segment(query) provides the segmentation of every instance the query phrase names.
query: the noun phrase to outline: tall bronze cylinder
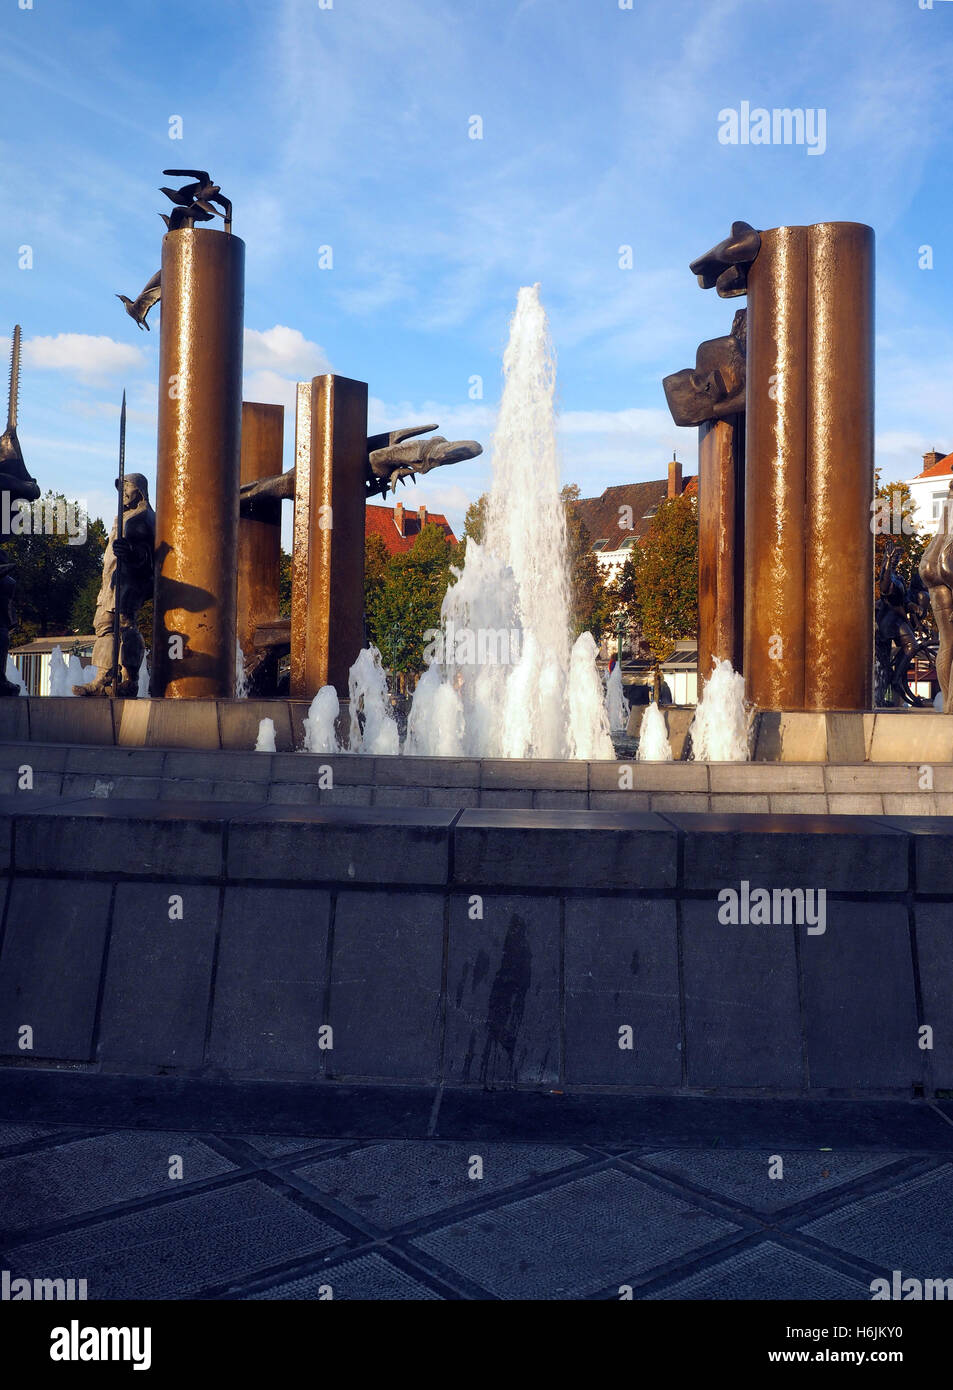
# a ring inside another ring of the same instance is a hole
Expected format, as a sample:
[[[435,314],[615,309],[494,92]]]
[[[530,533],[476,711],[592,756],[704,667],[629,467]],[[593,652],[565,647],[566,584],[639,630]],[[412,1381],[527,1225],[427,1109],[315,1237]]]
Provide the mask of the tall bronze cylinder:
[[[311,402],[311,473],[309,506],[308,591],[308,622],[304,668],[305,686],[312,696],[324,684],[334,685],[340,698],[348,698],[348,674],[364,643],[365,467],[367,452],[367,384],[330,373],[313,379]]]
[[[804,513],[807,442],[807,308],[805,291],[808,259],[808,228],[780,227],[762,233],[761,249],[748,274],[745,501],[744,670],[748,699],[763,709],[802,709],[805,685],[805,576]]]
[[[169,232],[162,242],[162,294],[158,414],[156,569],[152,694],[175,698],[218,698],[234,696],[236,665],[236,581],[239,498],[244,270],[244,242],[228,233],[198,227]]]
[[[805,504],[805,536],[807,579],[805,591],[805,708],[855,710],[872,707],[873,545],[870,507],[874,484],[874,232],[869,226],[853,223],[824,223],[809,227],[807,268],[808,376],[810,387],[807,406],[808,440]]]
[[[743,486],[745,415],[741,414],[699,425],[698,636],[698,684],[710,678],[713,661],[728,660],[736,671],[742,670],[743,554]]]
[[[247,659],[253,654],[256,628],[261,624],[272,622],[278,617],[281,513],[281,500],[267,499],[256,504],[254,514],[240,517],[238,534],[237,591],[238,612],[237,621],[238,640]],[[279,475],[282,471],[284,407],[280,405],[244,402],[242,410],[240,482],[244,484]]]

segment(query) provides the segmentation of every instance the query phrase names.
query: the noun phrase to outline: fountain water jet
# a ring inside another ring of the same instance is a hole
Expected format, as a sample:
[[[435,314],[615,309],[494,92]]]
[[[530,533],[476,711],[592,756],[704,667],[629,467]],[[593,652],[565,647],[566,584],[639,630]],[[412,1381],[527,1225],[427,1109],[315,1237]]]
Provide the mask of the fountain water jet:
[[[713,672],[706,683],[689,732],[692,742],[692,754],[695,761],[747,761],[749,757],[749,734],[751,715],[745,704],[744,691],[744,678],[735,672],[727,659],[713,662]]]
[[[504,389],[493,444],[493,471],[482,545],[468,540],[465,564],[445,596],[441,612],[442,633],[467,631],[472,639],[467,661],[456,661],[452,643],[445,641],[419,685],[409,723],[413,741],[407,751],[433,755],[452,747],[455,754],[520,758],[614,758],[592,636],[583,633],[572,650],[565,511],[561,497],[554,403],[555,362],[538,285],[520,289],[503,361]]]
[[[645,708],[640,725],[637,755],[637,760],[647,762],[666,762],[673,761],[673,753],[668,736],[664,717],[658,704],[653,700]]]
[[[335,687],[325,684],[314,697],[304,720],[304,751],[311,753],[338,753],[340,749],[336,733],[336,725],[340,712],[340,704]]]

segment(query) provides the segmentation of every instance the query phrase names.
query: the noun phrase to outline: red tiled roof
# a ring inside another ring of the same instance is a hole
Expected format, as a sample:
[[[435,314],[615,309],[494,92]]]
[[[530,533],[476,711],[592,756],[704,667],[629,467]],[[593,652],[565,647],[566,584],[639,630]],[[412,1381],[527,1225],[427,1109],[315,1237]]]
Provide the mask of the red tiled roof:
[[[953,454],[948,454],[919,473],[916,478],[928,478],[945,476],[949,476],[953,471]]]
[[[403,553],[411,550],[422,527],[418,512],[409,508],[404,508],[404,535],[400,533],[395,518],[395,509],[391,507],[365,505],[365,539],[378,534],[383,540],[390,554]],[[427,510],[425,524],[435,524],[443,529],[448,543],[455,545],[459,542],[445,516]]]
[[[574,504],[594,543],[600,540],[607,540],[601,552],[607,554],[619,550],[631,536],[639,539],[647,533],[651,525],[651,516],[645,515],[653,511],[668,496],[668,479],[661,479],[608,487],[599,498],[581,498]],[[620,527],[620,509],[623,505],[631,508],[633,525],[631,531]],[[682,495],[697,495],[697,478],[693,476],[683,480]]]

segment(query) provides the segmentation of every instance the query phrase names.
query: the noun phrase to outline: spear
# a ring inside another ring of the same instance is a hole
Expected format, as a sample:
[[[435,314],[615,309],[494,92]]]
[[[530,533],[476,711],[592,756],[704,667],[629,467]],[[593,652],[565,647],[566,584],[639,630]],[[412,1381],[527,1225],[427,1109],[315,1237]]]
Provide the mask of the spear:
[[[114,577],[114,618],[113,641],[113,696],[117,694],[119,683],[120,611],[121,588],[120,583],[121,560],[114,547],[115,564]],[[116,537],[120,542],[123,538],[125,455],[126,411],[126,394],[124,389],[121,408],[118,491],[119,492]]]
[[[20,346],[21,329],[19,324],[14,327],[11,358],[9,394],[7,429],[7,434],[15,431],[17,424],[17,413],[19,380]]]

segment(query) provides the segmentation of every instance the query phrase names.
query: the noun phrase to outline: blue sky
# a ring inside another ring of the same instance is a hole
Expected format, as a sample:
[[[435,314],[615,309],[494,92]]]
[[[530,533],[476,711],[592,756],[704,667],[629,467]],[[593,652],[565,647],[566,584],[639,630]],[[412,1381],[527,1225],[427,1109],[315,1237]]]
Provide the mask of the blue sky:
[[[112,511],[119,396],[124,385],[131,401],[127,465],[154,478],[157,333],[141,334],[113,295],[135,295],[160,264],[163,167],[207,167],[235,204],[234,231],[246,241],[246,398],[292,402],[294,381],[328,368],[369,382],[372,429],[436,420],[449,437],[478,437],[485,458],[431,474],[403,495],[461,521],[466,502],[485,488],[507,326],[520,285],[540,281],[558,357],[563,475],[591,496],[609,484],[660,476],[673,449],[695,471],[696,431],[675,428],[666,411],[660,377],[692,363],[698,341],[727,331],[735,305],[698,289],[686,266],[741,217],[759,227],[830,220],[868,221],[877,231],[877,457],[887,479],[913,476],[927,448],[953,449],[953,104],[953,1],[923,0],[631,0],[451,0],[279,0],[32,0],[2,0],[0,60],[6,115],[0,135],[0,187],[5,211],[0,249],[0,335],[20,321],[26,343],[19,432],[28,464],[42,484],[88,499],[93,514]],[[719,111],[741,105],[825,109],[827,148],[719,144]],[[319,269],[319,247],[333,247],[333,269]],[[633,246],[633,268],[619,268],[619,246]],[[184,139],[169,140],[170,117],[182,117]],[[932,246],[933,269],[918,268],[921,246]],[[20,247],[32,247],[33,269],[19,269]],[[483,377],[484,399],[469,398],[472,377]],[[483,140],[469,138],[472,116],[483,118]]]

